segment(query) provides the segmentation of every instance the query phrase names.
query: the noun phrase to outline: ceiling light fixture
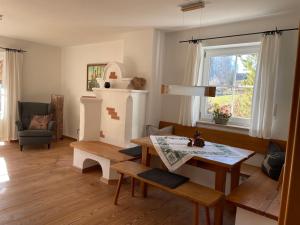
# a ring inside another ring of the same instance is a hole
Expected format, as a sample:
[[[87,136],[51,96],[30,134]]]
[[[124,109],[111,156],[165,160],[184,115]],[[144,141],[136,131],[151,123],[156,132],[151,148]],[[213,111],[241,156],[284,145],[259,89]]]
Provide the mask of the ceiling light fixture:
[[[201,0],[196,0],[198,1],[190,1],[186,3],[184,3],[178,6],[180,7],[182,12],[186,12],[195,10],[200,9],[205,7],[205,2]]]

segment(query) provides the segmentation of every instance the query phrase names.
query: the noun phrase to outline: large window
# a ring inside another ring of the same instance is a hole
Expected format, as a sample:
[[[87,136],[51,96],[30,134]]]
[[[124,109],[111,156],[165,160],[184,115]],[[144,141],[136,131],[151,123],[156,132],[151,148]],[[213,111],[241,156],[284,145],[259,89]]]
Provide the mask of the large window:
[[[252,101],[255,79],[260,48],[259,44],[255,43],[250,45],[225,47],[212,47],[204,49],[203,79],[202,82],[204,85],[217,86],[216,97],[212,98],[206,98],[201,104],[201,120],[212,120],[212,112],[215,106],[223,107],[224,106],[231,111],[232,115],[230,122],[232,124],[248,127],[250,121],[252,106]]]

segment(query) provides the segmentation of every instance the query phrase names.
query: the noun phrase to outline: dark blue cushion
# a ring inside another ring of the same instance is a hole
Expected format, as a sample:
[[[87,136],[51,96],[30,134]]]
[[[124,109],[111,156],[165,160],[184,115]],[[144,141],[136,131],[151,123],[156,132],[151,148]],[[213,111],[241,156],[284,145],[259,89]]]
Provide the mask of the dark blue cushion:
[[[275,180],[278,180],[285,160],[285,153],[278,144],[271,142],[270,142],[267,153],[262,164],[262,171],[271,178]]]
[[[142,153],[142,149],[141,146],[136,146],[134,147],[133,147],[125,149],[118,151],[120,152],[127,155],[138,158],[141,157]]]
[[[188,181],[189,181],[189,178],[184,176],[169,172],[161,169],[155,168],[149,170],[138,174],[138,176],[143,178],[154,182],[169,188],[173,189],[179,186]]]

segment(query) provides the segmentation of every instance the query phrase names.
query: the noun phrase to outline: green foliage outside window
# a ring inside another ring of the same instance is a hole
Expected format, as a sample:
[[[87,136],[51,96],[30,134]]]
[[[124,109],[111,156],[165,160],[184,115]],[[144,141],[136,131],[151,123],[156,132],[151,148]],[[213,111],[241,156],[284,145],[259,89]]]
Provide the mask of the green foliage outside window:
[[[231,112],[233,117],[244,118],[250,118],[251,116],[252,103],[253,91],[255,81],[257,62],[257,54],[249,54],[245,55],[230,56],[231,60],[233,59],[235,63],[235,81],[232,82],[232,86],[228,86],[224,87],[216,85],[217,87],[217,96],[214,98],[208,98],[208,105],[207,110],[209,114],[211,114],[215,105],[219,105],[221,107],[227,105],[231,106]],[[228,73],[228,70],[223,72],[221,66],[220,68],[220,63],[216,63],[217,67],[219,70],[219,74],[221,74],[221,80],[225,80],[223,74]],[[230,83],[232,79],[231,75],[226,82],[226,83]],[[213,75],[214,83],[217,79],[215,75]],[[241,74],[238,70],[244,70]],[[224,70],[228,69],[223,67],[223,71]],[[213,71],[211,69],[210,73]]]

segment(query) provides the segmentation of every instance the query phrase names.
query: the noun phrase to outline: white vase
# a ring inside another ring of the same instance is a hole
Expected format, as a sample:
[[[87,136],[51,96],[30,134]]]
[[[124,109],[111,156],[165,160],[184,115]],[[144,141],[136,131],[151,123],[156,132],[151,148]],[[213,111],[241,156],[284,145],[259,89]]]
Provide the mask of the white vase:
[[[98,85],[99,83],[99,88],[104,88],[105,81],[104,80],[100,78],[96,78]]]

